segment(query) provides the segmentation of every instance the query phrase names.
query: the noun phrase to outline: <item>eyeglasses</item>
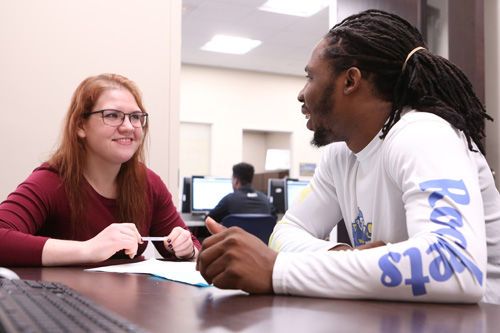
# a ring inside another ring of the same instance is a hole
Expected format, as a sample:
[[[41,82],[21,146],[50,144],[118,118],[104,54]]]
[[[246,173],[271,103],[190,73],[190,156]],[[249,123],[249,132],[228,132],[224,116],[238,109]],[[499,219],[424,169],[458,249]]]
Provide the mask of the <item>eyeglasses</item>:
[[[119,110],[109,109],[100,110],[91,112],[84,113],[84,116],[87,117],[93,114],[101,113],[104,124],[115,127],[121,126],[125,118],[125,116],[129,116],[129,120],[133,127],[138,128],[144,127],[146,125],[148,114],[140,111],[136,111],[131,113],[125,113]]]

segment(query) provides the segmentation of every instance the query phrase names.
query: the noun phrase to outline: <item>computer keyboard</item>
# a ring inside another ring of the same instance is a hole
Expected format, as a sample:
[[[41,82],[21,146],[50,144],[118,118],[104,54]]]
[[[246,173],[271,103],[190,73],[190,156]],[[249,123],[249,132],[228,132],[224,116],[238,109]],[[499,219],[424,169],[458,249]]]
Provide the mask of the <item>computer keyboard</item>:
[[[63,284],[54,282],[47,282],[27,280],[16,280],[0,279],[0,332],[85,332],[145,332],[145,330],[85,297]]]

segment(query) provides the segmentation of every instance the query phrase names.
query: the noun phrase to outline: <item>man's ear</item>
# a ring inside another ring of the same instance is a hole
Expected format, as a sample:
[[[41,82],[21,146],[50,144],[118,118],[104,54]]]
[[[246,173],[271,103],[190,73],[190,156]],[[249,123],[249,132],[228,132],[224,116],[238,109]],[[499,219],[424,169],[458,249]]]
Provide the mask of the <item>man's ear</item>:
[[[234,186],[233,186],[235,190],[237,190],[241,187],[241,183],[239,179],[238,178],[234,178]]]
[[[359,88],[362,76],[361,71],[356,67],[350,67],[345,73],[345,74],[344,95],[348,95],[355,91]]]

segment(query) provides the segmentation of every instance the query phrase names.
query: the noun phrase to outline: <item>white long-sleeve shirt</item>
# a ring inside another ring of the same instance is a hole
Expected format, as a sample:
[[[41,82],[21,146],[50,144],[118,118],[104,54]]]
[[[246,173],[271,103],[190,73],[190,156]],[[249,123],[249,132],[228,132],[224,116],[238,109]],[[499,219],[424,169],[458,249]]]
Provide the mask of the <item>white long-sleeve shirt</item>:
[[[343,143],[334,143],[328,146],[309,186],[304,189],[276,227],[268,245],[279,252],[273,271],[273,286],[275,293],[337,298],[448,302],[472,302],[483,301],[500,303],[500,198],[489,167],[483,155],[469,150],[465,135],[441,118],[430,113],[407,111],[383,140],[377,136],[360,152],[355,154]],[[381,240],[386,246],[360,251],[327,251],[335,245],[324,240],[331,230],[343,217],[353,246]]]

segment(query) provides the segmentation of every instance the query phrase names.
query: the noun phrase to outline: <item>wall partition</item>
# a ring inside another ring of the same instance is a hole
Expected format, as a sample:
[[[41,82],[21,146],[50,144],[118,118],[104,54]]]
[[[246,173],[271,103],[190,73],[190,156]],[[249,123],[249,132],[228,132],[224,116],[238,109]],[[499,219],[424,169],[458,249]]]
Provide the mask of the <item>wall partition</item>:
[[[142,91],[146,108],[150,115],[150,128],[151,138],[148,165],[161,176],[173,193],[177,197],[178,167],[180,40],[181,0],[152,0],[144,1],[126,0],[46,1],[30,0],[2,1],[0,3],[0,44],[2,48],[0,55],[0,113],[2,121],[0,127],[0,154],[2,158],[0,177],[0,200],[4,200],[10,192],[30,174],[32,170],[46,160],[56,143],[71,96],[76,87],[86,77],[106,72],[118,73],[135,81]]]

